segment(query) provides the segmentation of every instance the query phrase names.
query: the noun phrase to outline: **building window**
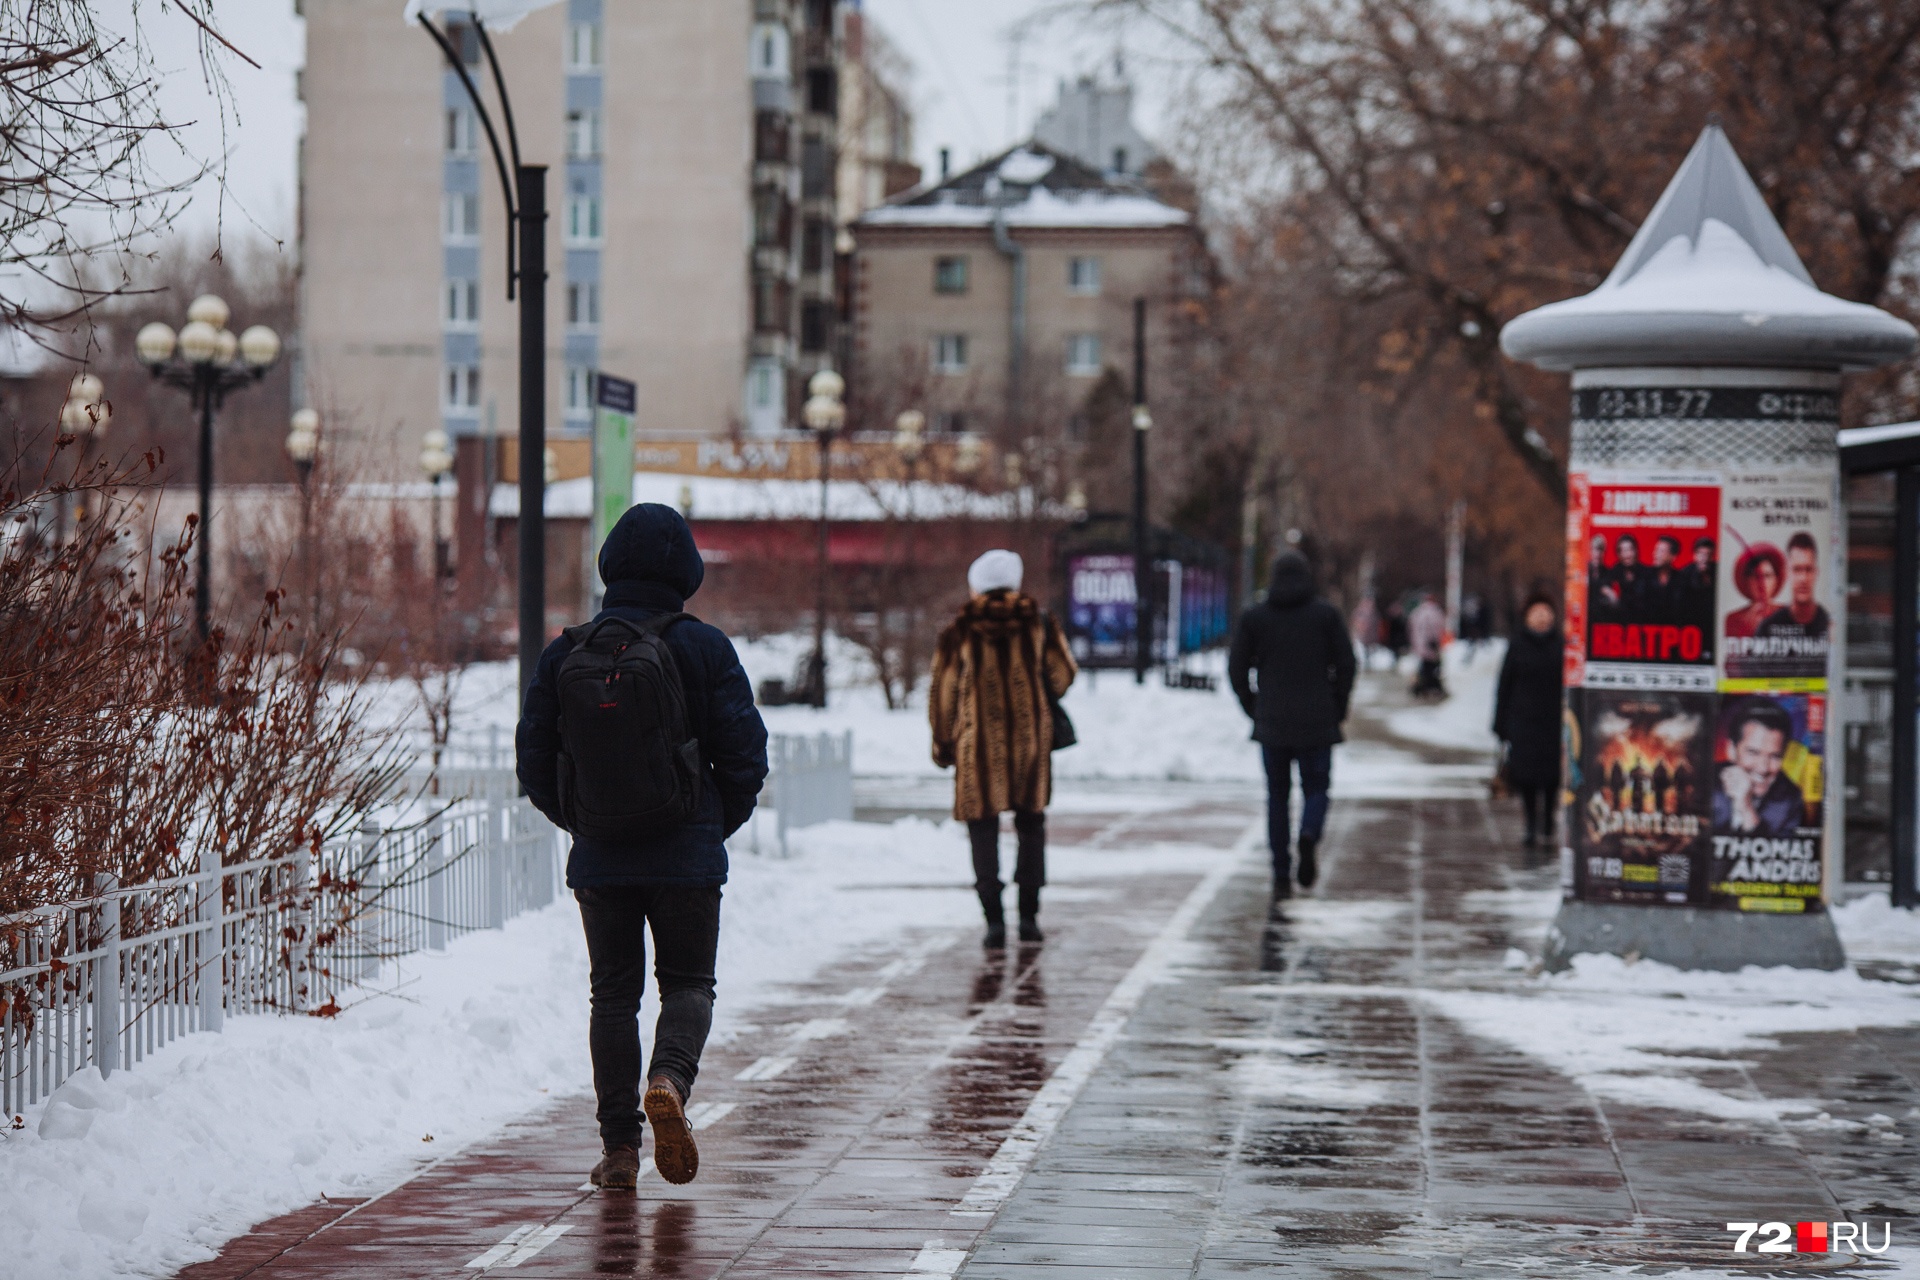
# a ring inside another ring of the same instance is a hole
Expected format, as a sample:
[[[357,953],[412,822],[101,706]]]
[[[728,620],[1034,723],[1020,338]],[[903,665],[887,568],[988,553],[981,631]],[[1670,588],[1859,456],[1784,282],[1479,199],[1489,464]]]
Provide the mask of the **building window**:
[[[450,156],[472,156],[477,148],[477,118],[471,107],[448,107],[446,114],[445,149]]]
[[[598,243],[603,239],[601,199],[596,196],[575,195],[568,198],[566,213],[566,239],[573,243]]]
[[[832,183],[836,161],[833,150],[825,140],[809,138],[802,142],[802,197],[806,199],[824,198],[832,195]]]
[[[803,352],[816,353],[828,350],[834,310],[833,302],[816,299],[806,299],[802,303],[800,347]]]
[[[567,154],[570,159],[593,159],[601,156],[601,113],[595,109],[579,109],[568,112],[566,137],[567,145]]]
[[[570,24],[567,31],[566,62],[568,71],[577,73],[598,71],[602,65],[602,33],[599,24],[580,22]]]
[[[939,334],[932,339],[931,360],[933,371],[944,374],[957,374],[966,372],[968,361],[968,338],[966,334]]]
[[[967,415],[962,411],[945,411],[936,414],[934,420],[935,433],[957,435],[966,432],[968,424]]]
[[[596,328],[600,323],[600,285],[595,282],[569,282],[567,288],[567,300],[566,321],[570,328]]]
[[[750,49],[750,74],[752,78],[784,81],[789,77],[790,59],[790,39],[785,25],[764,21],[753,28]]]
[[[754,227],[755,245],[765,247],[788,247],[789,227],[789,206],[784,192],[776,187],[764,186],[756,189],[754,196]]]
[[[479,293],[477,280],[451,279],[445,282],[446,304],[444,318],[449,327],[464,328],[477,326],[479,319]]]
[[[785,377],[781,364],[775,359],[761,358],[750,363],[746,392],[748,429],[754,434],[769,435],[778,433],[784,424],[786,409]]]
[[[1066,373],[1078,376],[1097,375],[1102,371],[1101,340],[1098,334],[1083,333],[1069,336],[1067,347]]]
[[[568,365],[566,373],[564,407],[566,417],[570,419],[580,419],[591,416],[593,369],[588,365]]]
[[[810,218],[803,224],[802,247],[802,271],[808,273],[822,273],[832,269],[834,229],[830,221]]]
[[[479,235],[479,199],[475,194],[448,193],[443,196],[443,238],[450,242],[463,242],[477,239]]]
[[[443,390],[445,408],[452,410],[476,409],[480,401],[480,367],[473,364],[450,364],[446,366]]]
[[[1072,294],[1093,296],[1101,293],[1101,261],[1098,257],[1076,256],[1068,260],[1068,290]]]
[[[827,115],[835,115],[837,108],[837,79],[835,71],[830,67],[810,68],[806,75],[807,107],[810,112]]]
[[[790,138],[790,117],[781,112],[766,110],[756,112],[755,131],[755,161],[769,163],[786,163],[791,155]]]
[[[935,259],[934,288],[937,294],[965,294],[969,288],[968,259],[964,256],[946,256]]]
[[[1125,174],[1128,170],[1128,152],[1125,147],[1114,148],[1113,157],[1113,172]]]

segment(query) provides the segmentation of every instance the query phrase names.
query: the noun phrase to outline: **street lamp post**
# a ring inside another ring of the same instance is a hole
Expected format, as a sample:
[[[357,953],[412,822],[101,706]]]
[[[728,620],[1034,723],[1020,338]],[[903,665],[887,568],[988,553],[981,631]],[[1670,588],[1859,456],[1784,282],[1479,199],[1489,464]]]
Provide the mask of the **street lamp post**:
[[[112,415],[112,404],[104,398],[104,387],[100,377],[89,373],[75,375],[70,384],[69,396],[60,413],[60,425],[63,432],[77,438],[80,443],[80,455],[74,471],[76,483],[84,483],[95,438],[109,427]],[[66,504],[64,497],[56,508],[56,535],[61,542],[65,540]],[[73,504],[73,515],[76,529],[86,516],[86,499],[80,495]]]
[[[1153,629],[1152,592],[1153,581],[1147,508],[1146,442],[1153,423],[1146,402],[1146,299],[1136,298],[1134,304],[1133,482],[1133,533],[1136,598],[1134,661],[1136,684],[1143,684],[1152,657]]]
[[[844,378],[830,368],[813,374],[808,385],[809,397],[803,408],[803,422],[819,439],[820,512],[818,525],[817,604],[814,622],[814,647],[808,663],[806,701],[817,708],[826,707],[826,658],[824,649],[828,604],[830,467],[832,438],[845,423],[846,411],[842,398],[845,388]]]
[[[519,303],[518,549],[519,688],[523,697],[533,677],[545,641],[545,410],[546,166],[524,164],[521,160],[511,103],[480,4],[472,5],[467,16],[489,68],[507,137],[504,150],[491,115],[460,54],[446,34],[432,23],[421,0],[416,0],[405,11],[428,32],[459,79],[482,126],[494,161],[512,233],[507,238],[507,297]],[[486,5],[507,22],[552,0]]]
[[[312,634],[317,618],[319,590],[315,575],[312,544],[310,480],[319,449],[319,414],[311,408],[302,408],[291,416],[289,433],[285,442],[285,449],[295,469],[300,492],[300,538],[302,577],[308,592],[308,607],[304,629],[308,635]]]
[[[214,417],[229,392],[258,382],[279,357],[281,342],[273,328],[254,324],[237,337],[226,327],[231,315],[227,304],[216,295],[208,294],[196,298],[188,307],[188,322],[177,332],[160,321],[143,326],[136,338],[136,353],[156,379],[188,392],[199,413],[198,526],[196,532],[195,612],[197,633],[203,642],[209,634],[212,567],[210,518],[212,499]]]
[[[430,480],[432,488],[431,523],[433,544],[434,590],[438,592],[444,589],[449,577],[450,550],[443,532],[441,500],[442,482],[455,464],[447,433],[437,428],[426,433],[419,459],[420,466]]]

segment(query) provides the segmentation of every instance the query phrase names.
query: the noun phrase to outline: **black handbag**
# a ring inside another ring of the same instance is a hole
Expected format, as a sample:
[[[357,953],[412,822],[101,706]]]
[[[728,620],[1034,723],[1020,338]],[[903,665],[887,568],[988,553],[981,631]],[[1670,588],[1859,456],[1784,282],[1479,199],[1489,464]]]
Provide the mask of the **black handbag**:
[[[1075,745],[1078,740],[1075,728],[1060,701],[1049,692],[1048,701],[1052,719],[1052,734],[1051,751],[1057,751]]]

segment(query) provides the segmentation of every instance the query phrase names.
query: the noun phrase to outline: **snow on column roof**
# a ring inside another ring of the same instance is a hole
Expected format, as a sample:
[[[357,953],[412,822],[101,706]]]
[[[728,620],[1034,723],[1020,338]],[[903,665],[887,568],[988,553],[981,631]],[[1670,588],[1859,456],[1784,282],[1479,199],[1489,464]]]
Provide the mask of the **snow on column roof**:
[[[1500,337],[1505,354],[1553,370],[1618,366],[1705,365],[1861,370],[1908,357],[1916,346],[1914,327],[1875,307],[1820,292],[1718,124],[1708,125],[1604,283],[1588,295],[1540,307],[1507,323]]]

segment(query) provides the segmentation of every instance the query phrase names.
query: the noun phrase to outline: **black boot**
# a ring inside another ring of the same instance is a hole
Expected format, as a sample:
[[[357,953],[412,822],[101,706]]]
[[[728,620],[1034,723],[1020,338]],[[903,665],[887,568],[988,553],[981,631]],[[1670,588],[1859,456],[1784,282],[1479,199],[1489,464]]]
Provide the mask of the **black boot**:
[[[1316,854],[1319,836],[1303,833],[1298,837],[1298,852],[1297,881],[1303,889],[1312,887],[1317,879]]]
[[[1018,907],[1019,913],[1018,937],[1022,943],[1037,943],[1043,941],[1044,937],[1037,923],[1037,913],[1039,908],[1040,886],[1020,885]]]
[[[987,927],[983,943],[986,949],[1004,949],[1006,942],[1006,929],[1001,889],[997,887],[991,890],[983,888],[977,890]]]

